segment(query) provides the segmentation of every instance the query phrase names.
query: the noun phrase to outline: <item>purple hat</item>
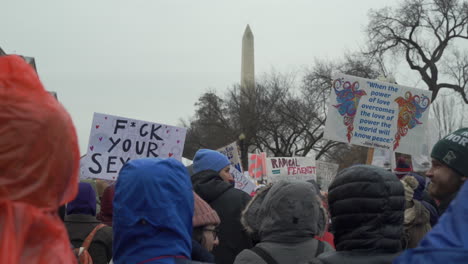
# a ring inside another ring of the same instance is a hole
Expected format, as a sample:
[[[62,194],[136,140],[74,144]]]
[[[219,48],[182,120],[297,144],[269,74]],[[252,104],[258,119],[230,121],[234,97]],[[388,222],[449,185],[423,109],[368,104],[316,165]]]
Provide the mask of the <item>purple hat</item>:
[[[83,214],[95,216],[96,214],[96,194],[94,190],[91,185],[92,184],[81,182],[83,183],[79,183],[79,189],[78,194],[73,201],[67,204],[67,208],[66,209],[67,215],[74,214]]]

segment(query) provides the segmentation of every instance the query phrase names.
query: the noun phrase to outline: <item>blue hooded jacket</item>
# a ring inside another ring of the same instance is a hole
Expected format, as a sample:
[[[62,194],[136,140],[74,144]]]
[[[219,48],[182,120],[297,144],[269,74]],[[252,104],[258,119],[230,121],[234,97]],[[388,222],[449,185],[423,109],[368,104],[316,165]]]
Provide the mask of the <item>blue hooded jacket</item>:
[[[192,221],[194,205],[191,180],[184,165],[175,159],[162,159],[147,158],[130,161],[124,165],[119,174],[115,190],[113,224],[114,243],[113,248],[113,260],[115,264],[143,263],[148,264],[160,263],[169,264],[177,263],[177,259],[190,259],[191,253],[192,229]]]
[[[468,183],[465,182],[454,201],[453,200],[446,212],[439,219],[438,224],[426,235],[417,248],[405,251],[402,255],[395,260],[394,263],[466,263],[468,259],[468,223],[467,219],[468,211]]]

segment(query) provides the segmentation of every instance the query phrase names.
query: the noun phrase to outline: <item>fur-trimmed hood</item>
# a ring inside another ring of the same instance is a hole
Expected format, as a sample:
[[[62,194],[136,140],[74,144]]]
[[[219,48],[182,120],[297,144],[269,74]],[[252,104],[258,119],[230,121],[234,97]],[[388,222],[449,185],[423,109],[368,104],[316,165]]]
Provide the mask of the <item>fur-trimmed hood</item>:
[[[295,243],[301,242],[323,232],[326,221],[326,214],[323,208],[319,197],[312,184],[305,182],[294,182],[280,181],[259,191],[247,206],[242,215],[241,221],[243,225],[252,236],[262,242],[272,242]]]

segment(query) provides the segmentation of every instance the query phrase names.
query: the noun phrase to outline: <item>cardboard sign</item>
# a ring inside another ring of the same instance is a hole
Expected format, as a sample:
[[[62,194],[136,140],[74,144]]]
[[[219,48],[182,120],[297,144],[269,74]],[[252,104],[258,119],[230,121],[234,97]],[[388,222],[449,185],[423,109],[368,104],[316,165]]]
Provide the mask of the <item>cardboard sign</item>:
[[[254,179],[264,179],[267,177],[266,172],[266,153],[263,152],[258,154],[253,154],[249,153],[248,156],[248,165],[249,163],[248,170],[249,176]]]
[[[333,79],[333,85],[330,97],[324,137],[328,139],[369,147],[395,151],[411,154],[425,142],[425,133],[429,111],[430,100],[432,92],[379,81],[361,78],[342,74],[338,74]]]
[[[334,179],[338,171],[339,166],[338,164],[321,161],[316,161],[317,169],[317,183],[320,187],[322,191],[328,191],[328,188],[331,183]]]
[[[245,175],[241,172],[239,172],[236,168],[232,167],[231,168],[230,172],[233,177],[235,181],[235,188],[243,191],[250,195],[255,189],[256,185]]]
[[[219,152],[228,157],[229,161],[230,161],[232,166],[238,170],[240,172],[244,171],[242,169],[242,168],[240,156],[238,147],[236,142],[234,142],[217,150]]]
[[[80,157],[80,180],[84,180],[88,179],[90,175],[85,173],[85,161],[84,163],[86,156],[86,154]]]
[[[311,179],[316,180],[316,163],[314,157],[274,157],[272,158],[266,158],[266,174],[269,182],[275,182],[281,180],[309,180]]]
[[[186,134],[186,129],[172,126],[104,114],[95,113],[93,119],[87,153],[84,163],[84,173],[83,177],[116,180],[118,173],[124,164],[132,159],[143,158],[174,158],[180,161],[182,156]]]

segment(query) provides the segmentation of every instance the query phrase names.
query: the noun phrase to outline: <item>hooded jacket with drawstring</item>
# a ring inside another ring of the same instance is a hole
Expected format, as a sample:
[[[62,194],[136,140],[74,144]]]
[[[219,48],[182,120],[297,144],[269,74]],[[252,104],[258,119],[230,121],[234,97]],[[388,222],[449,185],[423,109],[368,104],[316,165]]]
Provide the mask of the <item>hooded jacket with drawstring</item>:
[[[248,231],[260,241],[256,246],[266,251],[274,259],[279,263],[313,263],[317,261],[319,243],[323,243],[324,250],[322,252],[334,251],[332,247],[327,243],[319,241],[313,237],[323,232],[326,224],[326,213],[321,204],[321,199],[311,183],[303,182],[295,182],[279,181],[271,186],[263,189],[255,196],[244,211],[242,218],[242,223]],[[245,249],[236,257],[235,264],[267,264],[264,260],[252,250]]]
[[[177,263],[178,259],[190,260],[192,235],[192,220],[194,208],[194,201],[191,182],[186,169],[178,160],[170,159],[145,158],[130,161],[124,165],[120,172],[115,188],[113,224],[114,241],[113,250],[113,260],[115,264],[139,263],[152,264],[156,263],[169,264]]]

